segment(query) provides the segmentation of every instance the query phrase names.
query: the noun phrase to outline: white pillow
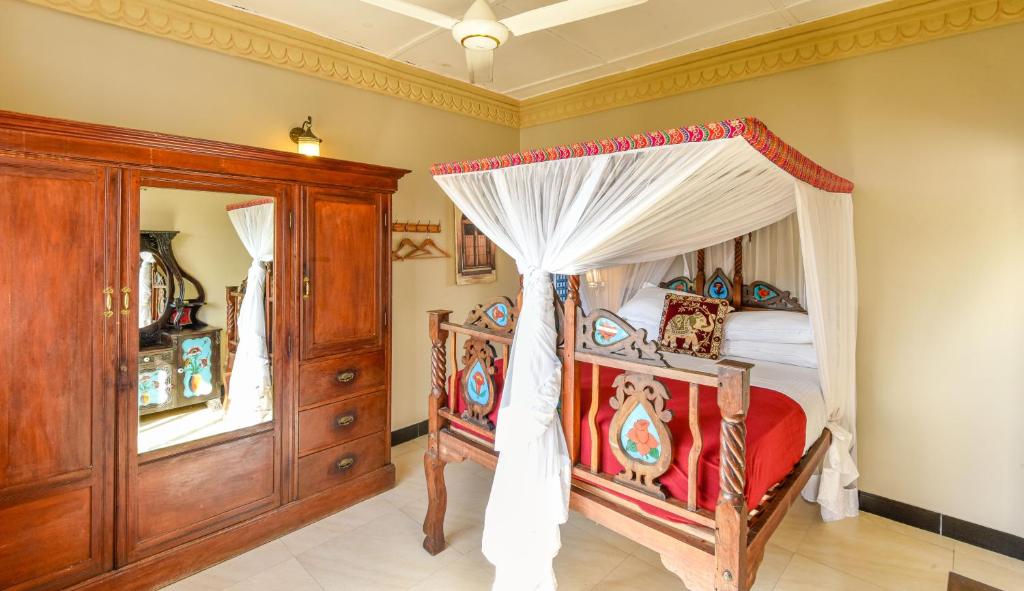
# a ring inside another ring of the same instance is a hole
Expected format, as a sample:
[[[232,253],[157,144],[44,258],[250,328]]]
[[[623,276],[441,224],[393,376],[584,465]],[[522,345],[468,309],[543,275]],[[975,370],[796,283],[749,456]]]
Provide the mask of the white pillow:
[[[731,357],[740,357],[755,360],[772,362],[811,368],[818,368],[818,362],[815,349],[811,344],[776,343],[727,339],[722,342],[721,355]]]
[[[759,310],[757,311],[738,311],[730,313],[726,318],[723,336],[724,340],[747,341],[766,343],[811,344],[813,340],[809,316],[803,313],[773,310]]]
[[[646,330],[648,340],[658,340],[660,324],[666,294],[679,293],[673,290],[660,288],[650,283],[645,283],[639,291],[619,309],[617,315],[619,316],[633,327],[638,329],[642,328]]]

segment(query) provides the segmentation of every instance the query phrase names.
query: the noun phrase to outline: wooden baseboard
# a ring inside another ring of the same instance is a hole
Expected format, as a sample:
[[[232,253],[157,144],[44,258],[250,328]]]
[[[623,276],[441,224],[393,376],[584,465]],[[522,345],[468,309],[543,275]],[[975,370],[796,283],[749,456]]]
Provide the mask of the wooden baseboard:
[[[392,431],[391,438],[392,446],[394,446],[413,440],[428,433],[429,427],[429,421],[426,420]]]
[[[156,589],[240,554],[287,533],[393,487],[395,483],[395,468],[392,463],[343,485],[306,498],[292,502],[243,522],[93,578],[70,588],[71,591],[143,591]]]
[[[1020,560],[1024,560],[1024,538],[1012,534],[969,522],[947,515],[921,508],[866,492],[859,491],[860,510],[946,537],[976,546]]]

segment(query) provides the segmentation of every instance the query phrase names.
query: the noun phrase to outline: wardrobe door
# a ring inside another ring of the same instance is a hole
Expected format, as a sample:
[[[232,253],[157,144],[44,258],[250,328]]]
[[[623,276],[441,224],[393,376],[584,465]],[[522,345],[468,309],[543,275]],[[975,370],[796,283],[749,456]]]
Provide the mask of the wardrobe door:
[[[0,392],[0,589],[58,589],[112,567],[112,492],[114,357],[115,325],[121,318],[114,262],[116,171],[97,167],[0,158],[0,296],[4,317],[0,322],[0,376],[3,382]]]
[[[304,211],[305,229],[302,317],[302,358],[307,359],[359,349],[379,348],[383,346],[385,322],[384,293],[384,227],[386,223],[385,210],[380,195],[310,187],[306,190]]]

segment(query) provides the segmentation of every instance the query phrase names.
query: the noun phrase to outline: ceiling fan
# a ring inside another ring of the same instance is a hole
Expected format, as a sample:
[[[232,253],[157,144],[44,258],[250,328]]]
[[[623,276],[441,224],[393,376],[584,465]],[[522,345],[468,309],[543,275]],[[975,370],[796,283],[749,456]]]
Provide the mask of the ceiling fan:
[[[565,0],[499,20],[486,0],[475,0],[461,20],[449,16],[404,0],[360,0],[365,3],[414,18],[452,31],[453,38],[465,48],[470,83],[493,81],[493,51],[506,41],[510,34],[518,36],[592,17],[645,3],[648,0]]]

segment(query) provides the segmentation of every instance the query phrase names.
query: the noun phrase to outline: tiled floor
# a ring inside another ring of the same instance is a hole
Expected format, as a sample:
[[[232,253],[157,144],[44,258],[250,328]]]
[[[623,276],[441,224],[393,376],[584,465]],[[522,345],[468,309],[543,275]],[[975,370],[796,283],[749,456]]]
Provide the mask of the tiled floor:
[[[493,570],[480,552],[481,522],[490,484],[490,472],[470,462],[449,465],[446,470],[449,496],[446,530],[450,547],[434,558],[421,549],[423,535],[420,528],[426,504],[422,459],[425,438],[395,447],[394,460],[399,474],[396,488],[166,588],[172,591],[349,591],[432,590],[449,591],[488,590]],[[1024,563],[868,514],[833,524],[822,524],[812,505],[798,501],[773,537],[758,575],[756,591],[944,591],[950,569],[1005,591],[1024,591]],[[658,555],[575,514],[562,529],[563,548],[555,564],[560,590],[684,590],[683,586],[662,567]]]

